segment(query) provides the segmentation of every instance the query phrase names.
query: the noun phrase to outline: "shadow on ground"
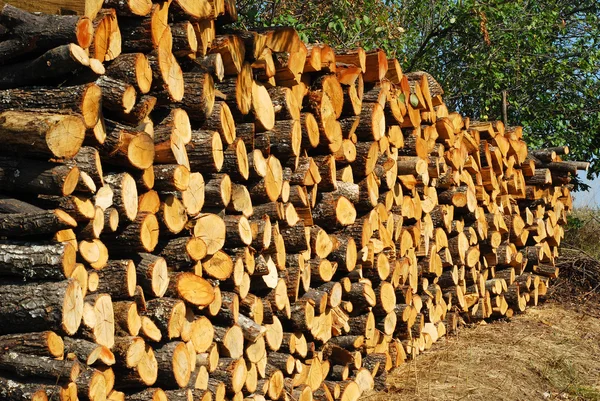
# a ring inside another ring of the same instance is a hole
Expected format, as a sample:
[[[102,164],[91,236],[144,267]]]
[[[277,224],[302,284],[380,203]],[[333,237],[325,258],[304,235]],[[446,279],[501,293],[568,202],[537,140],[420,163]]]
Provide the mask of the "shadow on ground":
[[[389,388],[387,392],[365,394],[362,401],[431,400],[508,400],[512,401],[551,400],[600,400],[600,315],[595,308],[589,308],[585,305],[568,305],[549,300],[546,304],[530,309],[508,321],[500,321],[463,329],[457,335],[443,338],[428,351],[395,370],[388,377]]]

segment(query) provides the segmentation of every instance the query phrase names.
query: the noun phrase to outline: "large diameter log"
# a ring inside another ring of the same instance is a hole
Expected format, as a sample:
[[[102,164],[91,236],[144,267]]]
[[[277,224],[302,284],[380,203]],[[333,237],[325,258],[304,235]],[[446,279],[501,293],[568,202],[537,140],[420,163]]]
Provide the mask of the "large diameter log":
[[[191,375],[190,362],[191,357],[184,342],[172,342],[166,344],[159,348],[155,349],[155,354],[158,365],[158,375],[156,383],[160,386],[171,387],[183,387],[187,386]]]
[[[302,139],[302,132],[301,125],[299,120],[282,120],[275,122],[273,128],[264,134],[269,136],[271,145],[270,149],[270,153],[283,160],[286,160],[300,155],[300,150]]]
[[[224,220],[216,214],[207,213],[203,213],[196,218],[196,222],[193,233],[195,238],[197,237],[203,240],[206,246],[207,255],[212,255],[219,251],[225,244],[227,228]]]
[[[82,366],[82,371],[73,382],[77,387],[78,398],[93,401],[98,401],[105,400],[108,394],[109,388],[108,378],[102,371],[86,366]],[[110,372],[106,374],[112,376]]]
[[[95,30],[94,40],[89,50],[89,53],[93,59],[97,60],[101,63],[112,60],[118,56],[122,50],[122,37],[117,18],[116,10],[105,8],[100,10],[93,22]]]
[[[132,260],[126,259],[121,260],[111,260],[101,269],[96,272],[99,282],[96,291],[100,293],[106,293],[111,295],[112,299],[116,300],[132,298],[134,296],[137,282],[136,277],[136,267]]]
[[[86,296],[84,304],[84,312],[82,324],[79,333],[85,338],[98,344],[111,348],[114,344],[114,334],[115,330],[113,306],[111,297],[107,294],[95,294]]]
[[[37,195],[40,194],[66,196],[72,194],[77,187],[78,181],[80,178],[80,172],[79,167],[28,159],[20,159],[8,156],[0,156],[0,183],[5,191],[23,192]]]
[[[62,280],[69,277],[76,265],[76,256],[77,250],[68,243],[48,244],[22,243],[2,243],[0,246],[0,275],[4,275],[22,277],[28,279],[43,279]]]
[[[116,235],[106,236],[101,237],[109,249],[116,254],[129,253],[133,251],[144,252],[152,252],[158,243],[159,229],[158,220],[154,214],[144,212],[138,214],[134,221],[124,226]]]
[[[71,337],[65,337],[64,341],[67,352],[66,359],[75,359],[75,358],[88,365],[92,365],[97,362],[101,362],[107,366],[115,365],[115,355],[105,346],[83,339],[75,339]]]
[[[150,65],[146,56],[141,53],[129,53],[127,54],[122,54],[112,61],[106,69],[106,75],[120,80],[134,86],[143,94],[148,93],[151,87],[152,81],[152,73]]]
[[[76,112],[82,116],[86,128],[93,128],[98,120],[100,111],[102,93],[100,87],[93,83],[83,85],[58,88],[26,88],[12,89],[0,91],[0,111],[12,109],[19,110],[33,109],[58,110],[66,112]]]
[[[39,53],[65,44],[74,43],[86,49],[91,45],[94,34],[94,29],[90,19],[82,16],[68,15],[33,14],[6,3],[0,12],[0,20],[4,26],[10,29],[10,37],[2,45],[0,54],[4,63],[12,58],[33,52]]]
[[[44,211],[45,209],[40,208],[23,201],[9,197],[0,193],[0,213],[7,214],[32,213],[39,213]]]
[[[115,320],[115,331],[118,336],[136,336],[139,334],[141,326],[142,325],[140,316],[138,312],[137,304],[133,301],[117,301],[113,303],[113,309]]]
[[[108,164],[114,164],[118,166],[133,167],[140,170],[144,170],[150,167],[153,162],[155,153],[154,142],[151,136],[144,132],[131,127],[126,126],[111,120],[105,120],[106,132],[106,137],[102,145],[98,148],[102,156],[102,160]]]
[[[333,229],[353,224],[356,218],[356,211],[352,203],[346,198],[342,196],[337,196],[331,193],[324,193],[320,201],[318,202],[313,210],[313,219],[315,223],[324,228]]]
[[[215,292],[209,281],[192,273],[184,272],[172,274],[166,295],[169,296],[182,299],[192,305],[199,306],[207,306],[214,300]]]
[[[219,174],[211,177],[211,179],[205,183],[204,190],[205,201],[204,203],[207,207],[216,208],[226,208],[230,203],[232,196],[232,185],[230,177],[226,174]]]
[[[223,151],[223,161],[222,172],[227,174],[235,180],[247,180],[249,176],[249,166],[247,153],[244,141],[240,138],[238,138]]]
[[[4,285],[0,286],[0,295],[3,301],[0,305],[0,320],[5,323],[0,328],[0,333],[30,332],[48,329],[72,335],[79,329],[83,314],[83,298],[81,286],[73,278],[67,281],[39,283]]]
[[[188,113],[191,120],[195,121],[202,122],[211,116],[215,103],[215,91],[213,78],[210,74],[201,72],[184,72],[183,76],[185,84],[185,91],[181,103],[181,107]]]
[[[119,213],[120,219],[127,221],[134,221],[138,212],[138,195],[135,181],[131,175],[127,173],[112,173],[106,175],[104,178],[107,185],[112,189],[113,195],[113,205]]]
[[[186,210],[182,202],[174,195],[169,195],[164,198],[164,202],[161,202],[157,216],[162,232],[168,235],[177,234],[183,230],[187,221],[187,215]]]
[[[194,237],[190,238],[186,237],[180,237],[158,242],[157,253],[166,260],[168,266],[178,270],[183,270],[192,266],[198,261],[204,258],[207,254],[207,246],[201,238]]]
[[[185,166],[174,164],[169,165],[153,165],[154,177],[155,178],[153,189],[157,191],[184,191],[189,187],[190,179],[190,171]]]
[[[124,366],[127,368],[134,368],[141,362],[145,354],[145,342],[141,337],[131,336],[127,336],[123,337],[115,337],[115,344],[113,348],[114,355],[117,362],[117,366]]]
[[[116,367],[119,378],[119,386],[125,389],[128,388],[133,388],[150,387],[156,382],[158,374],[158,365],[153,348],[146,344],[146,348],[144,354],[138,364],[134,369],[127,369],[121,365]],[[154,399],[151,392],[149,398],[141,398],[144,399]],[[166,400],[166,398],[157,398],[160,400]],[[146,396],[148,393],[144,393]]]
[[[162,297],[165,293],[168,287],[169,280],[168,275],[167,264],[164,258],[147,253],[140,253],[135,256],[137,277],[137,281],[144,291],[145,292],[155,297]]]
[[[105,109],[120,113],[128,114],[133,108],[136,102],[137,96],[135,88],[131,85],[118,79],[103,75],[95,82],[102,89],[102,107]]]
[[[53,234],[61,230],[72,228],[77,226],[77,222],[70,215],[59,209],[35,213],[5,214],[0,214],[0,236],[14,236],[18,237],[25,236]],[[67,268],[72,268],[72,265],[64,266],[64,252],[63,255],[63,266]],[[4,259],[7,255],[0,255],[0,260]]]
[[[192,24],[188,21],[182,21],[184,22],[171,23],[170,27],[173,39],[173,53],[178,57],[190,56],[195,57],[198,47],[198,41]]]
[[[42,332],[29,333],[9,334],[0,336],[0,348],[5,352],[15,352],[32,355],[43,356],[53,358],[62,358],[64,354],[64,344],[62,338],[52,331],[44,331]]]
[[[156,298],[147,302],[145,315],[152,319],[166,339],[173,339],[181,336],[181,334],[184,324],[186,309],[184,302],[178,299],[168,298]]]
[[[205,202],[205,184],[204,179],[201,173],[195,172],[190,174],[188,187],[181,195],[181,199],[186,209],[188,215],[192,217],[199,214]]]
[[[21,62],[0,67],[0,88],[4,89],[21,87],[40,83],[44,83],[65,77],[74,72],[90,65],[90,60],[85,50],[72,42],[52,49],[35,59]]]
[[[31,382],[30,378],[22,381],[0,377],[0,398],[6,401],[49,401],[48,395],[58,394],[60,393],[62,397],[61,386]],[[76,390],[74,392],[76,396]]]
[[[472,189],[467,186],[459,186],[461,187],[452,188],[442,192],[438,194],[438,202],[441,204],[447,204],[452,205],[458,208],[467,208],[471,213],[475,211],[477,205],[477,201],[475,193]]]
[[[170,46],[163,45],[161,44],[156,51],[148,55],[148,59],[153,73],[152,88],[152,92],[157,98],[160,104],[165,104],[182,101],[184,94],[184,77],[180,66],[175,57],[171,51]]]
[[[214,104],[214,107],[211,114],[207,118],[205,123],[203,129],[215,131],[219,132],[223,142],[227,145],[232,144],[236,137],[236,130],[234,118],[228,105],[224,102],[219,102]]]
[[[163,142],[169,140],[174,135],[179,136],[183,142],[187,144],[191,139],[191,127],[189,115],[186,111],[180,108],[159,108],[153,112],[152,116],[154,135],[154,142],[157,143]]]
[[[75,380],[83,367],[77,360],[69,361],[62,361],[51,358],[24,354],[13,352],[0,353],[0,368],[25,378],[41,378],[54,380],[56,382],[64,383]]]
[[[192,132],[192,140],[186,146],[190,166],[192,171],[204,173],[218,173],[223,166],[224,158],[223,152],[224,148],[220,135],[215,131],[209,131],[200,130]]]
[[[38,155],[47,157],[70,158],[76,155],[85,137],[85,125],[83,120],[80,116],[39,111],[5,111],[0,114],[0,141],[7,147],[26,154]]]
[[[219,361],[219,368],[210,374],[215,378],[225,383],[227,393],[234,394],[241,391],[246,380],[247,374],[246,364],[243,359],[225,358],[221,358]]]
[[[253,111],[255,118],[255,126],[262,131],[267,131],[273,129],[275,122],[275,114],[273,105],[270,96],[266,87],[258,83],[254,82],[252,84],[252,101]]]

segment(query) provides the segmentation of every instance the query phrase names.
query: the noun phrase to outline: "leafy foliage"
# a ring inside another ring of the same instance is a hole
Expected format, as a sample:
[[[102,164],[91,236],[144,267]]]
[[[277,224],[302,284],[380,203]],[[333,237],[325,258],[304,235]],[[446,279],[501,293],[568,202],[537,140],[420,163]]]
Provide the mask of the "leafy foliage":
[[[445,98],[449,106],[476,119],[501,119],[502,90],[508,93],[508,123],[523,125],[529,141],[533,147],[569,145],[574,159],[592,161],[589,178],[600,173],[600,2],[596,0],[378,0],[242,0],[237,2],[244,26],[290,25],[296,27],[304,39],[313,42],[325,42],[339,48],[362,46],[366,49],[383,48],[389,56],[397,57],[406,71],[425,70],[433,74],[446,90]]]

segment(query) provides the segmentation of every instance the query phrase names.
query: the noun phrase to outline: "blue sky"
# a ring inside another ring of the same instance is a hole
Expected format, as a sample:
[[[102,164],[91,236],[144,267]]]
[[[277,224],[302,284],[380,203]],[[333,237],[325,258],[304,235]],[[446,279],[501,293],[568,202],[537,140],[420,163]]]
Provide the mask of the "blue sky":
[[[575,207],[591,207],[600,208],[600,177],[593,180],[589,180],[585,178],[586,172],[579,172],[579,176],[583,182],[587,184],[591,187],[589,191],[585,192],[577,192],[573,193]]]

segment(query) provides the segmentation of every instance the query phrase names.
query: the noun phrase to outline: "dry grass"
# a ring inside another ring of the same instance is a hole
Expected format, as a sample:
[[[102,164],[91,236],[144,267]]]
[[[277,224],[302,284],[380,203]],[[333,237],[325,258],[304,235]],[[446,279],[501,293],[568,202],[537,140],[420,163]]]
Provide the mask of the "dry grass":
[[[586,308],[576,308],[554,302],[549,302],[539,307],[530,309],[509,321],[500,321],[461,330],[459,335],[442,339],[429,351],[391,373],[388,378],[389,390],[384,393],[366,394],[363,401],[428,400],[552,400],[557,399],[580,400],[600,400],[600,317],[588,314]]]

